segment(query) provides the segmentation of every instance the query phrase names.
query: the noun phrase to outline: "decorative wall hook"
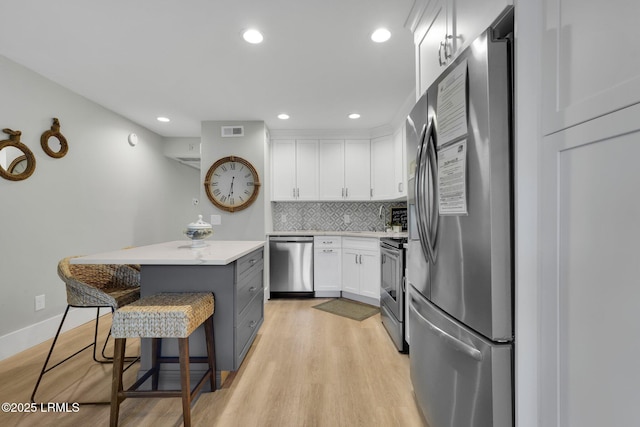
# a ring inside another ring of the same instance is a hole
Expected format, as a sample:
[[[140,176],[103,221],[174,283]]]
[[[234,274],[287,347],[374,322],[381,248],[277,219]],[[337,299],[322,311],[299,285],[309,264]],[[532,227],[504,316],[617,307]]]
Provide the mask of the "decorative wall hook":
[[[67,154],[68,150],[68,146],[66,138],[60,132],[60,124],[58,118],[53,118],[53,123],[50,130],[44,132],[40,139],[42,148],[48,156],[55,158],[59,158],[63,157]],[[57,151],[52,150],[49,146],[49,138],[54,137],[59,141],[60,145],[60,149]]]
[[[6,150],[8,167],[6,169],[0,165],[0,176],[8,180],[17,181],[26,179],[34,172],[36,163],[35,157],[30,149],[24,144],[20,142],[21,131],[16,131],[6,128],[2,131],[9,135],[9,140],[0,141],[0,151]],[[11,150],[9,147],[13,147],[22,153],[18,155],[15,150]]]

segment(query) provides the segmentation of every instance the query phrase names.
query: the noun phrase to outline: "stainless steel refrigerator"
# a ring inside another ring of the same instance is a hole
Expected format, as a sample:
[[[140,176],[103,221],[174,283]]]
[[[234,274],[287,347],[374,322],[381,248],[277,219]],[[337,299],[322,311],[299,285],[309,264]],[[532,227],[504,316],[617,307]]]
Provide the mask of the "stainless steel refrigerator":
[[[513,304],[513,242],[512,99],[512,48],[509,36],[503,38],[504,28],[490,28],[457,57],[419,100],[407,119],[407,152],[416,156],[409,166],[409,236],[407,259],[407,279],[409,285],[410,369],[415,394],[423,413],[431,427],[474,426],[512,426],[514,421],[513,371],[514,357]]]

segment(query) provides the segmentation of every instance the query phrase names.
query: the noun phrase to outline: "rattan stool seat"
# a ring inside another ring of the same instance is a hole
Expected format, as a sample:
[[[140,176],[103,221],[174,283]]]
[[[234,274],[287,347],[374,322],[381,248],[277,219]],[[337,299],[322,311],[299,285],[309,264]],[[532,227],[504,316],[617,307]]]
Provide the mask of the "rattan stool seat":
[[[113,318],[111,331],[114,338],[131,338],[135,337],[148,338],[182,338],[187,337],[200,325],[214,313],[214,301],[212,293],[161,293],[140,299],[116,311]]]

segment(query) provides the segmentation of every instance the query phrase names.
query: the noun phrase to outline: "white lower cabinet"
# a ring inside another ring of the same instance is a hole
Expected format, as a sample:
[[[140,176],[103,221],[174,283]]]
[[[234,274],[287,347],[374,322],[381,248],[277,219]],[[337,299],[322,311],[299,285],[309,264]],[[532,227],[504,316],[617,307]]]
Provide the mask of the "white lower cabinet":
[[[380,292],[380,258],[379,239],[369,238],[362,238],[342,237],[342,286],[343,296],[371,304],[379,306]]]
[[[342,289],[342,263],[341,236],[314,236],[314,292],[316,297],[339,297]]]

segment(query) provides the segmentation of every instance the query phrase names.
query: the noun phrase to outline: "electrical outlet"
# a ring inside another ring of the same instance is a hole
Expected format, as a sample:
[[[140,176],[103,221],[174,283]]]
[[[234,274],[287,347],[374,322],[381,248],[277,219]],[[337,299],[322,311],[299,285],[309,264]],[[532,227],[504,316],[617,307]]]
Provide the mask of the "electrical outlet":
[[[350,224],[351,221],[350,216],[349,214],[345,214],[344,217],[344,223],[346,224]]]
[[[211,222],[210,220],[211,225],[221,225],[221,215],[211,215]]]
[[[35,311],[43,310],[45,307],[45,295],[43,294],[35,297]]]
[[[281,214],[281,222],[286,223],[287,221],[287,214]]]

